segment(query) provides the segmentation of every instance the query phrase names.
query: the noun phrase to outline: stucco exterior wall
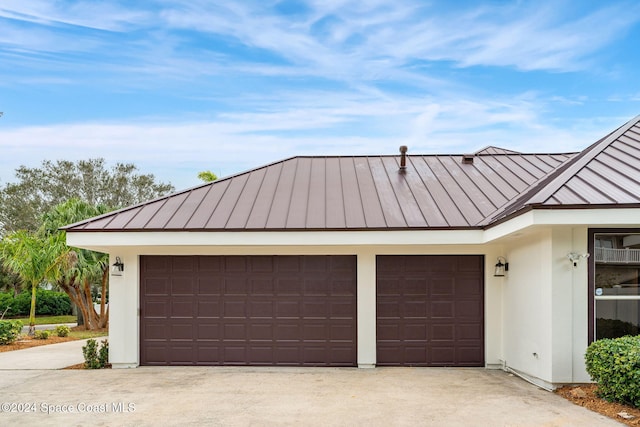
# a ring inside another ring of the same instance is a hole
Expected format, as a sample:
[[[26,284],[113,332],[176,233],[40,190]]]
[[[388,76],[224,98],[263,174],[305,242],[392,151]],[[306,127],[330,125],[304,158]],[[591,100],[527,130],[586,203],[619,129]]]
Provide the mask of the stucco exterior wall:
[[[583,356],[587,346],[587,332],[588,324],[587,311],[588,297],[587,275],[588,263],[583,259],[574,267],[567,257],[570,252],[587,253],[587,227],[554,226],[541,228],[511,239],[505,246],[510,266],[503,295],[504,325],[504,362],[506,367],[524,376],[533,382],[550,389],[554,384],[588,382],[589,378],[584,368]]]

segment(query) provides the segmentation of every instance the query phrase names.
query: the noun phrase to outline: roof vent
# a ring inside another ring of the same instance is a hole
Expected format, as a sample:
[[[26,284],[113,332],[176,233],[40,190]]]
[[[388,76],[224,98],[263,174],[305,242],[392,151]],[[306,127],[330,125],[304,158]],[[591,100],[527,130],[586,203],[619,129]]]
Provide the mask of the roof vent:
[[[464,154],[462,157],[462,163],[465,164],[473,164],[474,160],[474,155],[472,154]]]
[[[406,169],[406,154],[408,150],[408,147],[403,145],[399,147],[399,150],[401,154],[400,163],[400,171],[405,171]]]

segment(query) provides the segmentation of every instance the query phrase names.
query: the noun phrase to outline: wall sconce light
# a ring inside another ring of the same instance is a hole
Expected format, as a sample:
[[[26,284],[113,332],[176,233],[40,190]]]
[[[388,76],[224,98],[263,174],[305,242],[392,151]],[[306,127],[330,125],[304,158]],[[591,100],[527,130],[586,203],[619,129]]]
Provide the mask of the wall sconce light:
[[[567,258],[573,263],[573,267],[577,267],[577,264],[579,260],[588,258],[591,255],[588,253],[579,254],[574,252],[571,252],[567,254]]]
[[[116,260],[114,264],[112,265],[111,270],[111,275],[114,276],[122,276],[123,274],[124,269],[124,265],[121,260],[120,257],[116,256]]]
[[[509,264],[505,258],[501,256],[497,257],[498,263],[495,264],[495,268],[494,277],[503,277],[505,276],[505,272],[509,270]]]

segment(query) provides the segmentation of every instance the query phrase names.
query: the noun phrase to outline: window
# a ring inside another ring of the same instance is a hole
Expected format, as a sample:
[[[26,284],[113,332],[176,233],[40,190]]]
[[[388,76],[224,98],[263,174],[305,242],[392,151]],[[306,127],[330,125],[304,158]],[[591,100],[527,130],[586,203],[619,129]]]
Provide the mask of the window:
[[[592,266],[593,270],[592,282],[593,296],[593,311],[595,322],[595,339],[614,338],[626,335],[636,335],[640,333],[640,229],[635,233],[593,233],[593,250],[594,254]]]

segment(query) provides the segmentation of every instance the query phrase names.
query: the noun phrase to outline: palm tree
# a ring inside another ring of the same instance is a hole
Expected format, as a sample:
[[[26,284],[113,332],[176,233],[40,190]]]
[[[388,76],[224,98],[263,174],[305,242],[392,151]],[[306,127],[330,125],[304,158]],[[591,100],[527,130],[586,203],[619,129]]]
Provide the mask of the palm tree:
[[[33,233],[22,230],[11,234],[3,239],[0,243],[0,256],[6,268],[17,275],[21,280],[24,285],[31,289],[31,302],[29,320],[29,329],[28,333],[31,337],[35,332],[36,291],[38,287],[46,278],[56,254],[52,250],[52,243],[51,239],[41,239]]]
[[[108,261],[108,254],[98,252],[72,248],[66,245],[66,233],[60,227],[108,212],[108,208],[102,205],[94,206],[78,199],[72,199],[68,201],[57,205],[43,216],[43,221],[40,233],[46,238],[50,239],[50,243],[55,256],[55,260],[48,275],[70,298],[82,313],[86,329],[99,329],[107,326],[109,313],[106,301],[109,268]],[[101,288],[101,298],[100,313],[98,314],[94,308],[91,290],[93,284],[99,284]]]

